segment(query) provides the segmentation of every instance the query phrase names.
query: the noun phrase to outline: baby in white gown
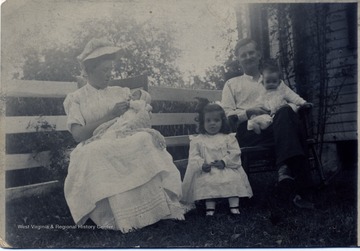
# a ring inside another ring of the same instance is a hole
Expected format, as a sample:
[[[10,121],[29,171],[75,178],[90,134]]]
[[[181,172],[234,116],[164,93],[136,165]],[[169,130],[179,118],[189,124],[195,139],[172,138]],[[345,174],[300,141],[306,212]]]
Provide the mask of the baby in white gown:
[[[255,133],[260,134],[262,129],[263,130],[268,127],[272,124],[274,115],[282,106],[288,105],[296,112],[299,107],[312,107],[312,104],[307,102],[296,93],[289,88],[280,78],[280,72],[276,64],[272,62],[268,62],[263,65],[262,74],[263,78],[262,83],[264,88],[256,102],[259,106],[266,109],[270,111],[270,114],[264,114],[256,116],[252,116],[248,121],[247,128],[249,130],[253,130]]]
[[[151,128],[151,123],[150,119],[151,113],[152,108],[150,104],[151,102],[151,97],[149,93],[143,90],[138,89],[133,92],[132,93],[129,100],[129,108],[124,114],[105,123],[104,123],[94,130],[93,137],[84,142],[86,144],[90,142],[99,138],[106,139],[111,139],[124,137],[135,134],[137,132],[144,131],[149,133],[152,135],[155,146],[162,149],[166,147],[165,140],[163,136],[157,131]]]

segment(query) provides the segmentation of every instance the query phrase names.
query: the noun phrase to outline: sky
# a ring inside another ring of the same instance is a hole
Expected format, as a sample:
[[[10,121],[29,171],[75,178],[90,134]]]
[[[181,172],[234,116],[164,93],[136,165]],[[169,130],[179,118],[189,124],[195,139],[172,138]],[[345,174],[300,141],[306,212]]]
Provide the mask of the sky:
[[[224,63],[228,54],[224,52],[229,38],[235,44],[237,36],[237,31],[225,39],[221,35],[229,28],[236,29],[235,5],[233,0],[137,0],[46,0],[9,0],[3,3],[1,10],[2,56],[2,71],[3,77],[11,77],[13,72],[21,70],[22,56],[26,49],[31,48],[41,49],[57,44],[64,44],[71,39],[71,30],[76,29],[77,25],[89,18],[94,17],[100,18],[105,17],[115,18],[119,15],[131,15],[141,22],[151,22],[161,27],[169,22],[176,28],[176,46],[182,50],[181,55],[176,64],[185,75],[193,74],[204,75],[205,70],[211,66]]]

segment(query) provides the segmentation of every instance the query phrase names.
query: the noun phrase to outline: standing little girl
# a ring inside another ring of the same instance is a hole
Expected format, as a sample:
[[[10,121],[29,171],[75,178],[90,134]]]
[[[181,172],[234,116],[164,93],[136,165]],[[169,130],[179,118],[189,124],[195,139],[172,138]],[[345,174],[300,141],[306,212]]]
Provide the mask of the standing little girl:
[[[239,209],[239,197],[252,197],[252,190],[246,174],[243,169],[241,163],[239,146],[234,134],[229,134],[230,130],[224,110],[219,104],[206,104],[199,113],[199,135],[195,136],[190,136],[190,142],[189,161],[183,183],[183,202],[188,204],[201,200],[205,200],[206,210],[206,215],[210,216],[214,215],[216,203],[214,199],[221,198],[228,198],[228,200],[231,214],[240,214]]]

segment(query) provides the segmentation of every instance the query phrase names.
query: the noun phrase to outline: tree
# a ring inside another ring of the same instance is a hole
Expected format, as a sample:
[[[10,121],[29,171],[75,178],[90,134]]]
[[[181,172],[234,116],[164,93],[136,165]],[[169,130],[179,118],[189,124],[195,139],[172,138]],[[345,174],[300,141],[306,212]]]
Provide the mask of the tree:
[[[49,48],[51,49],[46,49],[41,52],[37,51],[34,49],[29,50],[25,56],[25,62],[23,66],[23,79],[32,80],[57,81],[75,81],[75,76],[80,74],[80,66],[77,61],[74,53],[74,49]]]
[[[238,62],[234,56],[231,52],[224,65],[216,65],[210,68],[205,71],[205,77],[203,78],[196,76],[193,77],[193,81],[192,88],[197,89],[213,89],[222,90],[226,81],[234,77],[239,76],[243,74]]]
[[[32,49],[25,55],[25,62],[23,68],[23,79],[62,81],[75,81],[80,72],[80,66],[75,57],[80,54],[86,43],[92,38],[97,37],[103,37],[107,39],[116,46],[120,47],[121,49],[115,62],[115,78],[126,78],[144,74],[148,75],[150,83],[154,85],[181,86],[184,84],[181,73],[175,65],[175,60],[180,55],[180,50],[174,46],[174,31],[168,23],[166,27],[156,27],[149,22],[143,23],[139,23],[129,17],[125,17],[117,20],[94,19],[88,20],[80,24],[80,28],[73,31],[72,40],[66,44],[61,45],[39,51]]]
[[[235,44],[237,37],[237,32],[238,32],[236,27],[229,27],[226,29],[220,30],[220,35],[224,42],[224,46],[218,50],[216,54],[216,58],[219,63],[218,64],[208,68],[205,72],[205,76],[202,78],[198,76],[193,76],[193,83],[191,87],[195,89],[201,88],[204,89],[213,89],[222,90],[226,81],[234,77],[239,76],[243,74],[238,61],[235,56],[234,51]]]

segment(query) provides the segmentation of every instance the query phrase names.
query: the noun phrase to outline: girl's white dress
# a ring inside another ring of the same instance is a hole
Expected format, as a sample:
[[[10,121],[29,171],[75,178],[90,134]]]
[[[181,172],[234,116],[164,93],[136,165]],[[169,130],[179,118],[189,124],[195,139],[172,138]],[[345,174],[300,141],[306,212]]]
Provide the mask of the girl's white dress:
[[[182,186],[183,194],[182,201],[188,204],[198,200],[216,198],[239,197],[252,197],[253,193],[247,176],[241,164],[240,153],[240,149],[234,134],[219,134],[213,135],[202,134],[190,137],[190,142],[189,161]],[[203,162],[208,164],[216,160],[223,160],[225,164],[225,168],[221,170],[215,167],[211,168],[211,172],[207,173],[202,171]]]
[[[84,224],[89,217],[98,225],[107,228],[120,230],[126,232],[152,224],[162,219],[184,219],[184,212],[179,202],[181,195],[181,180],[179,172],[173,163],[171,155],[164,149],[160,149],[154,145],[151,134],[145,132],[139,132],[125,137],[97,139],[87,144],[79,143],[70,156],[70,163],[68,169],[68,174],[65,181],[65,197],[74,220],[76,224]],[[64,102],[64,106],[67,116],[67,124],[69,129],[73,123],[84,125],[101,118],[114,107],[115,103],[127,100],[131,92],[128,88],[114,87],[109,87],[99,90],[88,84],[73,93],[68,94]]]

